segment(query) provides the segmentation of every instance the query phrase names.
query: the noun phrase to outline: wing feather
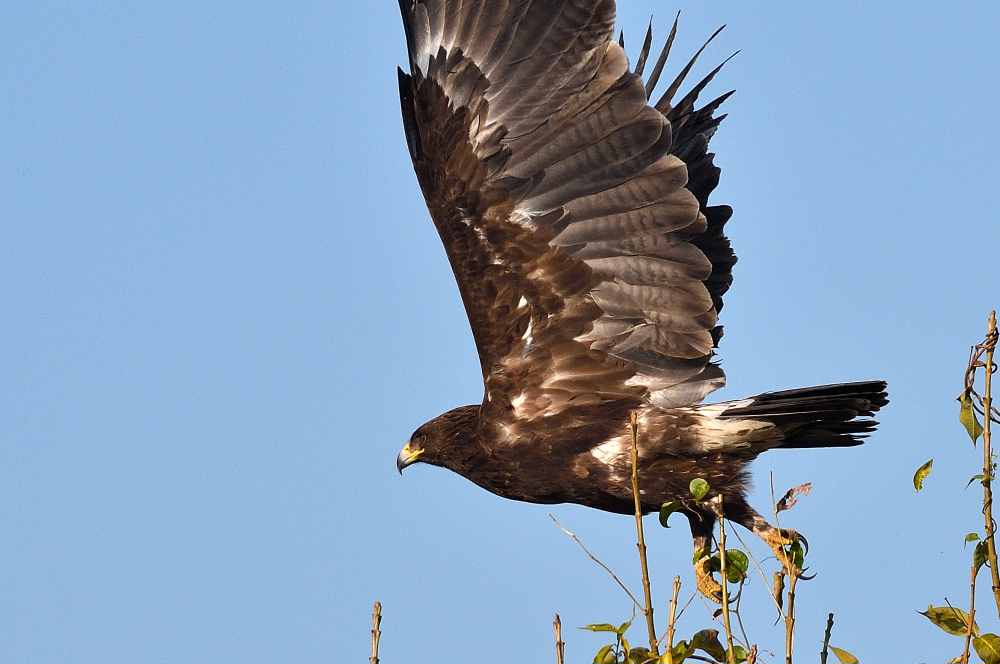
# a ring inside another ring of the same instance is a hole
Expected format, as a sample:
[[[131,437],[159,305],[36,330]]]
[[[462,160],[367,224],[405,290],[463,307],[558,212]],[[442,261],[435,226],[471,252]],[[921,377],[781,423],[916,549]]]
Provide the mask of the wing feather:
[[[673,98],[705,46],[688,63],[654,107],[647,103],[666,63],[677,28],[676,19],[647,83],[629,69],[623,49],[612,41],[613,0],[400,0],[410,59],[410,75],[400,74],[400,87],[407,141],[427,204],[451,262],[479,349],[490,413],[521,427],[593,402],[647,400],[665,407],[693,404],[724,383],[724,374],[711,360],[721,331],[716,324],[735,258],[722,229],[732,210],[706,204],[720,174],[707,145],[721,118],[713,115],[728,94],[696,109],[697,98],[722,67],[715,68],[674,106]],[[651,26],[642,45],[638,73],[645,67],[652,44]]]

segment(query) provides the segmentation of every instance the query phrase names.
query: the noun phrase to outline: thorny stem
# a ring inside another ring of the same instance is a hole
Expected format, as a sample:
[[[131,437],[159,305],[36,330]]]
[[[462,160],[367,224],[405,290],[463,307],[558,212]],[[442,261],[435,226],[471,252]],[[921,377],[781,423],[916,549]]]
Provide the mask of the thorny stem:
[[[382,604],[377,600],[373,606],[372,614],[371,635],[371,645],[370,664],[379,664],[379,644],[381,633],[380,629]]]
[[[637,537],[637,547],[640,559],[645,605],[643,611],[647,627],[650,652],[653,657],[659,657],[653,613],[653,609],[643,528],[638,475],[638,429],[637,416],[634,411],[630,416],[630,422],[632,449],[631,462],[631,480],[634,502]]]
[[[556,650],[556,664],[564,664],[565,654],[565,644],[562,639],[561,626],[561,621],[560,616],[556,614],[553,622],[553,626]]]
[[[996,525],[992,515],[992,484],[991,417],[987,415],[984,419],[983,428],[983,494],[985,529],[988,557],[992,581],[992,590],[998,614],[1000,618],[1000,568],[998,570],[995,537]],[[989,318],[987,335],[984,344],[986,352],[983,406],[984,412],[990,414],[992,405],[991,392],[992,375],[994,367],[994,353],[997,341],[996,311],[992,311]]]
[[[722,615],[727,644],[727,664],[736,664],[730,619],[727,573],[726,538],[725,520],[722,505],[722,498],[721,493],[718,497],[718,510],[720,531],[719,546],[720,569],[722,600]]]
[[[829,645],[832,630],[834,622],[834,614],[829,612],[827,619],[822,649],[820,653],[821,664],[827,664]]]

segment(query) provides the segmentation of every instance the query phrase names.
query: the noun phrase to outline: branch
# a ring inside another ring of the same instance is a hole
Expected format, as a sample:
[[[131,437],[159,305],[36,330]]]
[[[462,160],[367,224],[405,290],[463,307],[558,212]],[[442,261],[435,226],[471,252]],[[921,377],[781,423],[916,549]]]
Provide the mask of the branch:
[[[719,540],[720,575],[722,599],[722,616],[727,645],[727,664],[736,664],[730,617],[727,571],[726,538],[725,520],[721,493],[717,497],[716,513],[719,518],[720,535]]]
[[[792,564],[784,547],[778,547],[781,552],[780,561],[789,579],[786,597],[785,630],[785,664],[793,664],[794,629],[795,623],[794,607],[795,601],[795,591],[798,575]],[[771,502],[774,510],[775,526],[780,529],[780,525],[774,491],[773,472],[770,479]]]
[[[553,623],[554,634],[556,649],[556,664],[564,664],[565,656],[565,644],[562,639],[561,626],[561,621],[560,616],[556,613]]]
[[[591,560],[604,569],[629,597],[636,607],[641,610],[642,606],[634,595],[614,572],[604,563],[593,554],[574,533],[563,526],[553,514],[549,513],[549,516],[558,528],[580,546],[580,547]]]
[[[646,551],[642,521],[642,515],[638,475],[638,426],[636,413],[632,412],[630,416],[630,424],[632,448],[631,461],[631,480],[635,512],[637,539],[637,547],[640,559],[645,605],[643,611],[646,623],[651,654],[655,658],[659,656],[653,613],[653,609]]]
[[[834,622],[834,613],[829,613],[828,615],[822,649],[820,654],[821,660],[821,664],[827,664],[829,645],[832,629]]]
[[[997,555],[995,538],[996,526],[992,513],[992,483],[993,477],[991,443],[991,417],[985,416],[983,426],[983,453],[984,457],[983,474],[983,493],[985,532],[987,544],[987,555],[991,572],[992,588],[998,616],[1000,618],[1000,571],[997,564]],[[996,312],[992,311],[989,318],[987,336],[983,346],[986,354],[984,386],[983,407],[986,413],[992,413],[992,400],[991,396],[992,376],[994,369],[994,354],[998,339]]]
[[[672,654],[676,625],[678,600],[681,587],[681,581],[680,576],[674,576],[671,599],[669,604],[667,632],[666,637],[666,647],[665,651]],[[672,664],[672,655],[670,659]]]
[[[379,643],[381,635],[380,627],[381,619],[381,611],[382,607],[380,602],[376,601],[373,606],[372,614],[371,635],[371,645],[370,664],[379,664]]]
[[[970,598],[968,614],[969,618],[964,641],[963,653],[960,660],[961,664],[968,664],[970,656],[970,647],[973,636],[975,621],[975,583],[978,570],[974,555],[970,575]]]

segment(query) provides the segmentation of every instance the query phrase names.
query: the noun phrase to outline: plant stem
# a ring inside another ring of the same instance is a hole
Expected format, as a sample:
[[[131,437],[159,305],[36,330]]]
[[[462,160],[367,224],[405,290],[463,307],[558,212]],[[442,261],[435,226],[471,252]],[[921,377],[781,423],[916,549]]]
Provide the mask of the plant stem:
[[[786,664],[792,664],[792,657],[794,641],[794,637],[795,617],[794,613],[795,597],[795,588],[798,578],[789,564],[788,569],[790,570],[786,604],[785,631]]]
[[[973,635],[975,620],[975,584],[978,570],[974,556],[970,574],[970,598],[968,614],[969,618],[966,632],[964,642],[963,654],[960,660],[961,664],[968,664],[970,656],[970,647]]]
[[[827,664],[829,645],[832,630],[834,622],[834,614],[829,612],[827,620],[822,649],[820,654],[821,660],[821,664]]]
[[[634,411],[630,416],[631,439],[632,443],[631,467],[631,480],[634,502],[637,537],[637,547],[640,559],[645,606],[643,610],[647,627],[651,655],[655,658],[659,656],[654,620],[651,592],[642,519],[642,514],[638,474],[638,429],[637,416]]]
[[[997,340],[997,331],[996,312],[992,311],[988,320],[988,330],[986,339],[985,380],[983,403],[984,415],[983,432],[983,509],[985,524],[985,537],[987,544],[987,556],[991,572],[992,590],[998,616],[1000,618],[1000,568],[998,570],[995,537],[996,525],[992,515],[992,482],[993,478],[991,444],[991,394],[994,353]]]
[[[672,594],[669,605],[668,618],[668,624],[666,638],[666,653],[672,653],[676,624],[678,600],[681,587],[681,581],[680,576],[675,576],[673,581]],[[668,664],[673,664],[672,655],[668,655]]]
[[[381,633],[380,629],[382,604],[377,600],[373,606],[372,614],[371,637],[371,645],[370,664],[379,664],[379,644]]]
[[[730,619],[727,572],[726,538],[725,521],[722,505],[722,497],[720,493],[718,509],[720,532],[719,547],[720,569],[722,600],[722,615],[727,644],[727,664],[736,664]]]
[[[785,621],[785,664],[792,664],[792,658],[794,642],[794,632],[795,620],[794,611],[795,589],[798,578],[798,571],[793,568],[792,562],[784,547],[778,547],[781,553],[779,562],[783,565],[783,573],[789,577],[785,606],[786,606]],[[772,507],[776,526],[780,527],[777,505],[775,498],[773,472],[770,476],[770,490]]]
[[[561,626],[561,621],[560,616],[556,613],[553,623],[554,634],[556,649],[556,664],[564,664],[565,654],[565,644],[562,639]]]

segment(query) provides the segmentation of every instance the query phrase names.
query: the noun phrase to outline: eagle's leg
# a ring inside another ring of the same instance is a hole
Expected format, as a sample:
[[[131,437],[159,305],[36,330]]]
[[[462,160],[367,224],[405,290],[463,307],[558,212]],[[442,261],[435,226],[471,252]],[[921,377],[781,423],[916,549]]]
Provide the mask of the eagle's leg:
[[[711,546],[714,529],[715,517],[711,512],[692,512],[687,515],[692,535],[694,552],[693,559],[694,572],[698,591],[706,597],[715,602],[721,604],[722,598],[722,589],[720,585],[712,576],[710,569]]]
[[[765,542],[772,551],[779,562],[783,567],[792,565],[792,562],[783,548],[799,541],[808,551],[808,542],[805,537],[794,530],[785,528],[778,528],[772,525],[751,507],[745,503],[736,510],[731,519],[751,531]],[[801,573],[802,569],[792,569],[797,574]]]

